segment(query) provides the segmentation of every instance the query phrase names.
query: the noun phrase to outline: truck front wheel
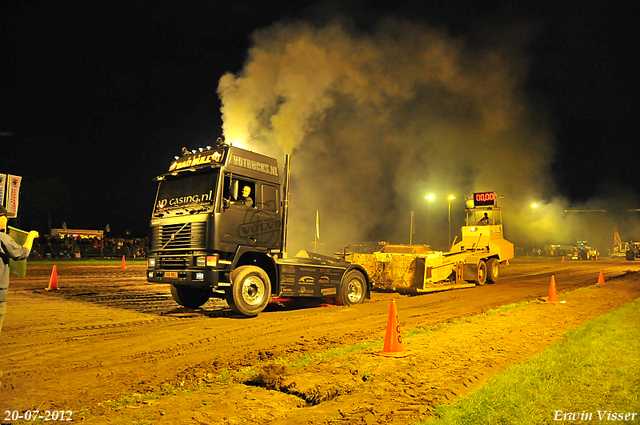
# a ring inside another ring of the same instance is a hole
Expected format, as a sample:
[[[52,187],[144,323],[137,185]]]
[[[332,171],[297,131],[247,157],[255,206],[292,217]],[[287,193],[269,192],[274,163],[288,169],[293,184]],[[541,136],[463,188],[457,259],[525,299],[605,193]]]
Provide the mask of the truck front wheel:
[[[241,266],[234,270],[231,275],[232,287],[229,295],[231,299],[229,303],[231,309],[237,313],[247,316],[256,316],[267,306],[271,293],[271,285],[270,280],[265,271],[258,267],[254,266]]]
[[[352,270],[345,275],[339,289],[339,295],[336,302],[340,305],[351,305],[360,304],[363,302],[366,295],[367,289],[366,281],[362,273],[356,270]]]
[[[490,258],[486,263],[487,273],[487,282],[490,283],[494,283],[498,280],[499,272],[499,263],[498,259],[494,258]]]
[[[485,284],[487,279],[487,266],[485,262],[481,260],[478,264],[477,268],[477,272],[475,280],[476,285],[477,285],[481,286]]]
[[[180,305],[189,308],[199,308],[207,302],[212,294],[212,292],[210,288],[182,285],[171,285],[171,294],[174,300]]]

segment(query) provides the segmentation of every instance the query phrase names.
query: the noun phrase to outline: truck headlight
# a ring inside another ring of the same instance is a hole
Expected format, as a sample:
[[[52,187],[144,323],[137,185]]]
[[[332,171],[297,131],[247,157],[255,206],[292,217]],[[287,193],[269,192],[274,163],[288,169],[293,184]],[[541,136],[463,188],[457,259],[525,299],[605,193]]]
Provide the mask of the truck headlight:
[[[196,265],[199,267],[213,267],[213,268],[217,267],[218,261],[218,255],[210,255],[205,257],[206,256],[198,257],[196,259]]]
[[[195,275],[195,280],[204,280],[204,273],[200,272],[197,272]]]
[[[152,257],[150,257],[147,259],[148,267],[150,268],[154,268],[156,265],[156,259]]]

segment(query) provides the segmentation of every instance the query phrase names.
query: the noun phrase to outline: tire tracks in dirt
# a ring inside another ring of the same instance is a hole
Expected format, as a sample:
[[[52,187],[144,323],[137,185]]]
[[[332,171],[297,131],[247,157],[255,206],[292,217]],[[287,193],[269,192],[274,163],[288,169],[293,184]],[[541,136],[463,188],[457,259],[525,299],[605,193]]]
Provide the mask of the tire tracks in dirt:
[[[353,308],[330,306],[309,308],[274,305],[254,319],[233,317],[222,300],[212,300],[199,310],[179,309],[169,296],[167,287],[139,284],[142,279],[129,270],[125,276],[109,270],[109,276],[96,280],[100,273],[91,268],[74,268],[75,279],[65,279],[63,289],[55,292],[44,292],[41,278],[12,281],[9,299],[11,309],[2,336],[7,355],[0,366],[4,373],[1,401],[11,403],[10,409],[38,407],[41,402],[66,408],[80,408],[123,394],[160,388],[165,383],[195,382],[224,368],[238,370],[294,354],[310,354],[332,347],[342,347],[366,340],[383,338],[386,327],[390,299],[397,300],[402,330],[441,324],[485,311],[493,306],[546,296],[549,281],[544,275],[508,277],[531,269],[530,264],[509,269],[505,279],[493,285],[410,297],[397,294],[374,294],[373,299]],[[593,263],[574,272],[569,269],[558,280],[558,290],[596,283],[599,264]],[[544,270],[565,270],[556,264]],[[342,392],[346,388],[330,388],[326,391]],[[123,279],[114,284],[114,274]]]
[[[400,359],[381,358],[366,350],[317,361],[307,367],[286,367],[269,360],[257,362],[253,365],[261,373],[240,383],[204,385],[204,390],[183,394],[178,394],[134,405],[135,409],[97,409],[98,417],[86,423],[98,423],[106,418],[125,424],[134,417],[158,423],[176,423],[190,420],[205,424],[232,424],[248,422],[274,425],[359,423],[400,425],[429,417],[434,407],[442,403],[450,403],[482,386],[498,373],[512,365],[524,361],[551,344],[561,341],[568,330],[577,328],[586,321],[640,297],[640,275],[612,279],[606,287],[591,287],[562,296],[567,304],[552,304],[540,302],[486,316],[478,316],[462,323],[411,336],[405,340],[405,349],[414,355]],[[199,370],[190,369],[192,380],[202,379]]]

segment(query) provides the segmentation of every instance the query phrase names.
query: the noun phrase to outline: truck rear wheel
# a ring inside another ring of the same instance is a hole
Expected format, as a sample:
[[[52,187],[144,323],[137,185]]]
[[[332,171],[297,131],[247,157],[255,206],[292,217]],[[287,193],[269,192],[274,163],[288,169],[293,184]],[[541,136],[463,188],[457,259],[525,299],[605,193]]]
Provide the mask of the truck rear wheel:
[[[271,285],[269,277],[265,271],[258,267],[254,266],[241,266],[233,271],[231,277],[232,284],[230,296],[232,301],[229,304],[231,309],[237,313],[247,316],[257,316],[267,305],[271,295]]]
[[[485,262],[481,260],[478,264],[477,269],[477,273],[475,279],[475,284],[481,286],[485,284],[487,280],[487,266]]]
[[[494,258],[490,258],[486,263],[487,273],[487,282],[490,283],[494,283],[498,280],[499,274],[499,263],[498,259]]]
[[[336,302],[340,305],[353,305],[360,304],[364,301],[367,291],[366,281],[362,273],[356,270],[352,270],[345,275],[342,281],[339,291],[339,295]]]
[[[180,305],[189,308],[199,308],[207,302],[212,294],[211,288],[182,285],[171,285],[171,294],[174,300]]]
[[[633,261],[635,258],[634,252],[631,250],[627,250],[625,254],[626,261],[627,260]]]

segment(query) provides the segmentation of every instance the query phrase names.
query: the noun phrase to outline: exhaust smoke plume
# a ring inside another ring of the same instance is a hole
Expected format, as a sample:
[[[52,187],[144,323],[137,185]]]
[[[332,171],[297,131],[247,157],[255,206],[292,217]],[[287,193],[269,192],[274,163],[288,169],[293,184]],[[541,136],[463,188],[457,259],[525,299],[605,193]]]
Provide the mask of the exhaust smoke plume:
[[[534,109],[525,92],[528,36],[517,30],[500,35],[497,42],[473,45],[413,21],[386,20],[369,32],[360,32],[340,21],[318,26],[307,22],[280,24],[256,32],[243,69],[238,74],[226,74],[220,79],[218,91],[222,102],[223,134],[231,143],[281,158],[284,153],[292,153],[292,172],[289,245],[294,255],[297,249],[312,249],[316,210],[320,210],[322,252],[327,254],[346,245],[364,241],[386,240],[395,243],[409,243],[410,211],[417,211],[415,243],[430,243],[434,248],[447,249],[447,195],[455,194],[458,200],[451,205],[452,235],[457,235],[464,220],[464,195],[480,191],[495,191],[501,196],[507,237],[527,240],[534,235],[540,236],[544,226],[532,226],[531,201],[553,192],[553,182],[548,178],[554,147],[543,115]],[[437,195],[429,206],[425,197],[429,192]],[[567,235],[567,242],[576,237]]]

